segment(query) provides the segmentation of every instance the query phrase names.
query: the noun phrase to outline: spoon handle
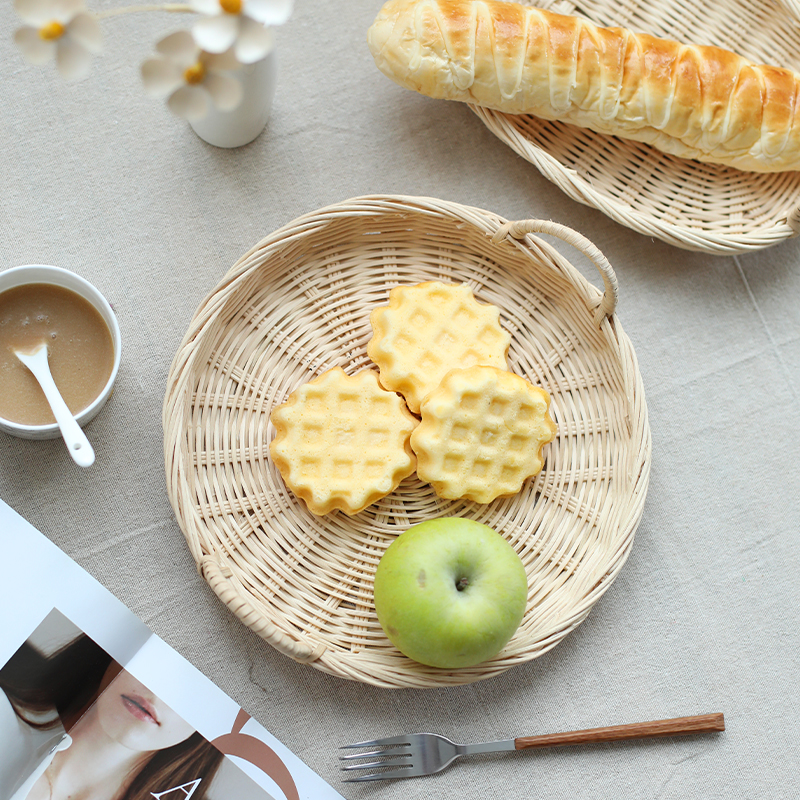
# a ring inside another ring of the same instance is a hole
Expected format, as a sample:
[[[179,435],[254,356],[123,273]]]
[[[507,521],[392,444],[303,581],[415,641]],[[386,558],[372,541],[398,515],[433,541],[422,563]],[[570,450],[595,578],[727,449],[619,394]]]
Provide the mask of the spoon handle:
[[[63,399],[53,379],[46,361],[44,363],[26,359],[24,362],[34,375],[39,383],[52,410],[70,454],[75,462],[82,467],[89,467],[94,463],[95,454],[92,446]]]

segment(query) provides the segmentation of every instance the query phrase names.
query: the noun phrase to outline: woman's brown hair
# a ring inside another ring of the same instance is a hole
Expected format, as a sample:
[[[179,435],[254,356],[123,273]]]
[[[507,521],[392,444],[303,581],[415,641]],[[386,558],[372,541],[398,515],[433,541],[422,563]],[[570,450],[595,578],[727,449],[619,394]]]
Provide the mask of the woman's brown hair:
[[[111,657],[88,636],[82,635],[50,655],[46,655],[26,641],[0,670],[0,688],[4,691],[16,713],[25,723],[34,728],[45,729],[56,727],[60,722],[68,728],[94,700],[104,675],[112,662]],[[58,719],[52,715],[53,709],[58,713]]]
[[[136,774],[119,800],[153,800],[153,794],[160,795],[178,787],[187,785],[199,779],[201,781],[191,796],[192,800],[203,800],[209,785],[223,758],[223,754],[196,732],[185,741],[166,749],[157,751],[144,766]],[[184,800],[185,793],[166,794],[163,800]]]

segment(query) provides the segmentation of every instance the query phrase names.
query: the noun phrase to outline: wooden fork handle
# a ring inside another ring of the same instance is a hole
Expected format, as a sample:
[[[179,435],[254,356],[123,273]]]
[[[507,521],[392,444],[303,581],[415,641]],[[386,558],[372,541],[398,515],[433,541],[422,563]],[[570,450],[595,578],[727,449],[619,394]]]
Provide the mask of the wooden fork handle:
[[[537,747],[543,747],[648,738],[688,734],[696,734],[721,731],[725,730],[724,717],[722,713],[709,714],[646,722],[596,728],[585,730],[516,738],[514,742],[516,750]]]

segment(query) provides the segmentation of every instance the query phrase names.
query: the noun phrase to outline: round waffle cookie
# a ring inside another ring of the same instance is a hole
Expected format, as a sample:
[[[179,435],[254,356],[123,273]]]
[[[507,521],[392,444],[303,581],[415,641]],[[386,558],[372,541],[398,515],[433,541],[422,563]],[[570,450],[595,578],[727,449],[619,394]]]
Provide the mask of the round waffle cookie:
[[[352,377],[337,366],[300,387],[290,395],[287,401],[273,410],[271,418],[277,434],[270,444],[270,453],[287,486],[304,501],[313,514],[322,515],[336,509],[354,515],[394,490],[402,480],[415,472],[416,460],[409,444],[409,437],[418,421],[408,410],[400,397],[381,388],[376,371],[363,370]]]
[[[478,302],[468,285],[428,281],[412,286],[397,286],[389,292],[389,305],[375,308],[369,317],[374,334],[367,347],[368,356],[379,366],[382,385],[403,395],[410,410],[419,414],[421,402],[428,393],[437,387],[446,373],[456,367],[466,367],[478,364],[507,369],[506,356],[511,340],[510,334],[499,326],[499,307]]]
[[[542,471],[542,447],[556,436],[556,426],[549,413],[549,395],[520,376],[491,367],[474,366],[467,369],[455,369],[447,374],[438,388],[426,397],[421,406],[422,421],[411,435],[411,445],[417,456],[417,473],[420,479],[430,482],[437,494],[446,499],[467,499],[482,503],[519,492],[525,480]]]

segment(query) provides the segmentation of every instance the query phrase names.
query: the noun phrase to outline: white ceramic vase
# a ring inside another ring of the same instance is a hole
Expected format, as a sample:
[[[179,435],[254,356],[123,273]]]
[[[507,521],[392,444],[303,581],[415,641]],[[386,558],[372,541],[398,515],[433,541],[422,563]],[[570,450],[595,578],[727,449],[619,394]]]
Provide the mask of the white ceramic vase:
[[[231,75],[241,82],[243,90],[242,102],[232,111],[221,111],[212,106],[205,117],[189,124],[201,139],[212,145],[223,148],[235,148],[251,142],[262,132],[269,118],[276,87],[277,65],[274,49],[263,59],[253,64],[243,65]]]

